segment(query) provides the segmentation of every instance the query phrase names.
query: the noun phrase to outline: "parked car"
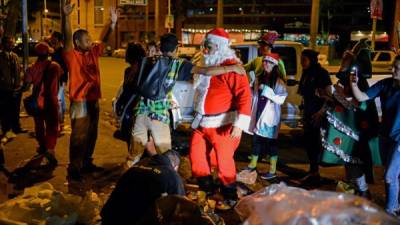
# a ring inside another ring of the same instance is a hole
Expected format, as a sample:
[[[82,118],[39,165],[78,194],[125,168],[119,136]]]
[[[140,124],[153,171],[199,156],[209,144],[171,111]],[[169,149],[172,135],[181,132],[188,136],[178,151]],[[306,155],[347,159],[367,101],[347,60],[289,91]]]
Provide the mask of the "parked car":
[[[114,50],[112,54],[112,57],[123,58],[125,58],[126,50],[127,49],[121,48]]]
[[[375,50],[377,51],[372,51],[371,54],[372,66],[377,69],[381,69],[389,71],[391,71],[392,66],[396,55],[393,51],[385,50]]]

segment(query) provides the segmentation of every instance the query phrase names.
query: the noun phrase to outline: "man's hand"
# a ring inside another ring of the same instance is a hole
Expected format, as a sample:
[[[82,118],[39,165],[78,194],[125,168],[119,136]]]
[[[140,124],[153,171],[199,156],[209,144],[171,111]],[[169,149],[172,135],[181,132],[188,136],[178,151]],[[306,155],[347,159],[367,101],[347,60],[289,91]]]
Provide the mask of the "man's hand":
[[[242,129],[238,127],[233,127],[233,129],[232,129],[230,137],[233,138],[241,138],[242,133]]]
[[[110,7],[110,16],[111,24],[115,25],[117,23],[118,17],[118,13],[119,15],[118,9],[117,9],[114,7]]]
[[[72,12],[75,6],[75,4],[71,4],[71,0],[65,0],[64,2],[63,11],[65,15],[65,16],[69,16]]]
[[[246,73],[246,72],[243,66],[238,64],[235,65],[225,66],[226,67],[225,69],[230,72],[235,72],[233,73],[241,74],[245,75]]]

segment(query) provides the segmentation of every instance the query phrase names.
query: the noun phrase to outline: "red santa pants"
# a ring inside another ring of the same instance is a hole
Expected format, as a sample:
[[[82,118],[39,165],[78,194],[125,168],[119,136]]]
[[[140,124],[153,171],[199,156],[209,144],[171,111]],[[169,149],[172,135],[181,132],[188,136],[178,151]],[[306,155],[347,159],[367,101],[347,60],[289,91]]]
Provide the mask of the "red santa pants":
[[[234,158],[233,159],[234,153],[240,142],[240,138],[231,138],[230,134],[232,130],[232,123],[218,128],[208,128],[200,127],[194,130],[191,142],[190,153],[190,158],[192,165],[192,172],[195,177],[201,177],[210,175],[211,171],[211,164],[215,163],[218,170],[218,176],[224,185],[228,185],[234,183],[236,180],[236,170]]]
[[[34,117],[35,127],[35,132],[36,138],[40,146],[40,147],[44,147],[47,149],[55,149],[56,143],[58,136],[59,122],[58,117],[58,113],[57,109],[51,109],[53,110],[46,109],[43,113],[39,115]]]

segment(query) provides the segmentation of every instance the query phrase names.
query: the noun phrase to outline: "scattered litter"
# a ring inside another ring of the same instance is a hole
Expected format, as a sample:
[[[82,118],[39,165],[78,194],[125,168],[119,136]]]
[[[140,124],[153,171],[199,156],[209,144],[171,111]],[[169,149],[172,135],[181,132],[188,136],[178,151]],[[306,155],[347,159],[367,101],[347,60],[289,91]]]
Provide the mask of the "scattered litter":
[[[26,189],[25,189],[23,194],[0,204],[0,224],[37,224],[72,225],[77,223],[84,224],[96,224],[96,222],[100,220],[100,215],[99,215],[102,203],[95,192],[88,192],[83,198],[76,195],[67,194],[54,190],[53,186],[49,183],[43,183]]]
[[[356,196],[343,193],[332,192],[315,190],[309,191],[300,188],[290,187],[283,183],[278,184],[273,184],[251,195],[245,197],[240,200],[235,208],[244,225],[302,225],[306,224],[319,225],[340,225],[344,224],[349,225],[369,224],[380,225],[391,225],[399,224],[398,220],[386,213],[375,204],[363,198]]]
[[[248,170],[243,170],[237,174],[237,178],[236,178],[238,182],[241,182],[245,184],[249,184],[250,185],[255,183],[257,178],[257,172],[256,170],[252,171]]]

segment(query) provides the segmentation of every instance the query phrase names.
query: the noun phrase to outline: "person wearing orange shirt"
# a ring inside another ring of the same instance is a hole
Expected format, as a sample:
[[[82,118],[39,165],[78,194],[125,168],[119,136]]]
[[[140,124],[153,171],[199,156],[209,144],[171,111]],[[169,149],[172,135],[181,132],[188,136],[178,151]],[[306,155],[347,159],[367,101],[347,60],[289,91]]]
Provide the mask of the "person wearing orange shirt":
[[[68,178],[77,181],[81,181],[83,173],[101,172],[103,168],[94,165],[92,156],[94,151],[97,138],[99,115],[99,106],[98,101],[101,97],[100,84],[100,80],[99,57],[103,54],[104,48],[104,44],[107,42],[110,35],[115,28],[118,16],[116,8],[110,8],[111,16],[110,26],[106,26],[105,34],[102,39],[102,43],[93,43],[88,31],[83,29],[79,29],[72,34],[71,21],[71,14],[75,6],[70,0],[66,0],[63,7],[65,23],[63,28],[65,37],[65,43],[63,52],[63,56],[69,72],[69,85],[70,107],[71,126],[72,130],[70,141],[70,151],[69,155],[70,161],[68,168]]]

